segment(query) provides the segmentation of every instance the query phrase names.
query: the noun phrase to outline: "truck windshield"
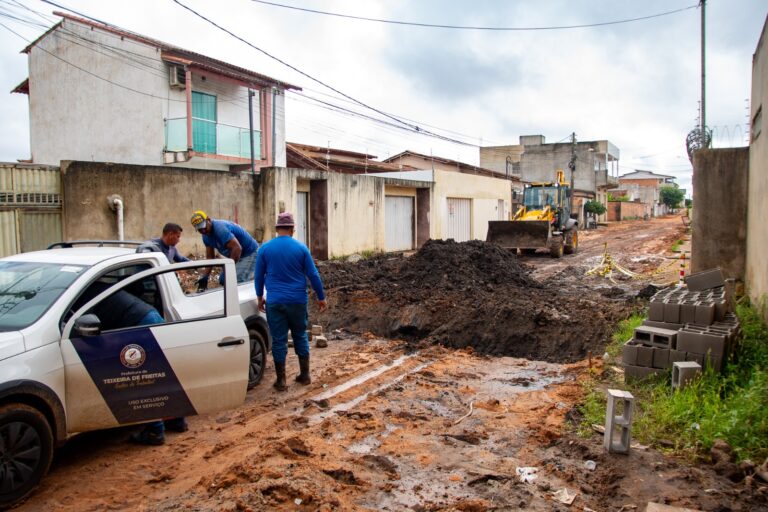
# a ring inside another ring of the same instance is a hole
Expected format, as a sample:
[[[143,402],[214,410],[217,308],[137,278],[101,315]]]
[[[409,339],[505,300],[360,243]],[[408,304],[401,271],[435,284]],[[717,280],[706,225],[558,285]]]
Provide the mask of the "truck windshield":
[[[85,268],[83,266],[10,261],[0,261],[0,332],[20,330],[36,322],[72,283],[78,278]]]
[[[537,210],[542,209],[547,205],[555,207],[557,203],[558,187],[531,187],[524,190],[524,205],[529,210]]]

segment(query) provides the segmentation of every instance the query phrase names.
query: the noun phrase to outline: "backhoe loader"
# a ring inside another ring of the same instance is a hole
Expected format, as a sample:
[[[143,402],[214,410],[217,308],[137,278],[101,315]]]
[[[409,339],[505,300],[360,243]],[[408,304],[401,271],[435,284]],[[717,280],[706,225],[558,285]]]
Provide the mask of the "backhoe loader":
[[[564,172],[558,169],[555,182],[539,182],[526,185],[523,197],[523,204],[509,221],[489,221],[487,241],[501,246],[526,252],[531,252],[537,249],[547,249],[552,257],[558,258],[564,254],[572,254],[578,250],[578,221],[571,217],[571,187],[564,181]]]

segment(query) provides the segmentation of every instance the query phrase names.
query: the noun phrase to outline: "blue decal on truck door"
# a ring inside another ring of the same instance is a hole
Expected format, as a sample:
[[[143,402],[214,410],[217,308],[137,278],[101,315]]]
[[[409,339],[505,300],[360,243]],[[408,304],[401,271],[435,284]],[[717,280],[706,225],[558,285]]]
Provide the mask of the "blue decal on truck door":
[[[181,385],[151,330],[147,327],[80,338],[72,338],[71,342],[92,379],[119,423],[130,423],[151,420],[196,415],[195,409]]]

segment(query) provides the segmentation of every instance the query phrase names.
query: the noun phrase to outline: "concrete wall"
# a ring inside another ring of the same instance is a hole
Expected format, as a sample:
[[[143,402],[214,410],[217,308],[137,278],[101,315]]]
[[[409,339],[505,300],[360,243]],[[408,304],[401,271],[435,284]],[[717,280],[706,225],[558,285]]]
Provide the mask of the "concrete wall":
[[[163,62],[157,49],[105,31],[90,28],[70,20],[64,20],[62,26],[38,42],[29,52],[30,114],[30,128],[32,159],[38,164],[59,165],[60,160],[119,162],[140,165],[162,165],[165,140],[165,119],[186,118],[185,90],[169,87],[169,66]],[[217,95],[218,122],[248,129],[247,88],[219,80],[211,75],[193,73],[193,90]],[[275,135],[278,163],[285,162],[284,96],[278,94]],[[194,158],[182,166],[227,171],[229,162]],[[260,128],[259,101],[254,101],[254,128]],[[77,69],[73,64],[113,82],[113,84]],[[106,45],[116,49],[107,51],[100,45]],[[52,56],[47,52],[57,55],[73,65]]]
[[[627,201],[611,201],[607,203],[607,210],[606,215],[608,221],[616,221],[638,219],[642,219],[649,212],[649,207],[647,204]]]
[[[749,150],[749,161],[746,264],[745,280],[748,292],[754,303],[760,305],[764,320],[768,323],[768,265],[765,258],[768,253],[768,229],[765,224],[768,217],[768,146],[768,127],[765,120],[768,116],[768,16],[753,58],[751,103],[751,142]],[[699,196],[695,198],[699,205]]]
[[[62,232],[65,240],[88,239],[117,239],[116,214],[110,209],[107,199],[111,194],[119,194],[124,202],[124,230],[126,240],[144,240],[160,235],[165,222],[176,222],[184,228],[179,248],[183,254],[205,254],[201,238],[190,225],[189,220],[193,212],[198,209],[206,211],[211,217],[236,221],[253,235],[256,224],[256,176],[245,174],[241,175],[211,171],[89,162],[62,162],[63,218]]]
[[[747,218],[747,197],[749,154],[749,148],[728,148],[724,149],[698,150],[694,153],[693,166],[693,194],[697,205],[693,209],[691,271],[696,272],[720,266],[725,277],[744,281],[746,256]]]
[[[435,185],[432,205],[431,228],[432,238],[443,239],[445,229],[444,225],[448,215],[447,206],[447,198],[472,198],[471,227],[471,235],[473,239],[486,240],[488,220],[499,220],[498,201],[503,200],[506,214],[510,211],[512,194],[509,180],[445,171],[435,170]]]

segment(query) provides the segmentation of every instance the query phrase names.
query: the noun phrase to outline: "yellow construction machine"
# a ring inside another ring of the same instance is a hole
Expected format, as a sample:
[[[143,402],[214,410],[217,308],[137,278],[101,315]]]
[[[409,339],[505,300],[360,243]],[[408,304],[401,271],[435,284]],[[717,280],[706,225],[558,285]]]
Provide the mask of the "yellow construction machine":
[[[571,187],[565,182],[563,170],[556,170],[556,181],[531,183],[525,186],[523,197],[523,204],[509,221],[489,221],[487,241],[508,248],[529,252],[539,249],[547,249],[552,257],[558,258],[565,254],[576,253],[578,246],[578,221],[571,216]]]

